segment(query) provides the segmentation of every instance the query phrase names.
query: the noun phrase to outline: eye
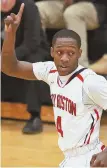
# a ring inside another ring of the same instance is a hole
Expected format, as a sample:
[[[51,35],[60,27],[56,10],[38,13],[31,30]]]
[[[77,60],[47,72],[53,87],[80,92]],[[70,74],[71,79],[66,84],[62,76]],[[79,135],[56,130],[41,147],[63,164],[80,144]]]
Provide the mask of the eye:
[[[57,54],[60,55],[61,55],[61,51],[57,51]]]
[[[74,52],[69,52],[68,55],[71,56],[75,54]]]

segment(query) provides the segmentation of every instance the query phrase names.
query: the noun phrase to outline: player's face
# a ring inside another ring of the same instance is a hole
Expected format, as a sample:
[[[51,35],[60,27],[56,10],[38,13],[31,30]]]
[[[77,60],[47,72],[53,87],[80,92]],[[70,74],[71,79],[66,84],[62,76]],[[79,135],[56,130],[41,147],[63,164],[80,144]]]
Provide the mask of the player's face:
[[[79,48],[77,44],[76,40],[75,40],[71,38],[57,38],[56,42],[55,43],[54,47],[51,48],[51,55],[53,58],[58,71],[60,76],[65,76],[71,73],[77,68],[78,64],[78,59],[80,58],[81,54],[82,51]]]
[[[16,3],[16,0],[1,0],[1,11],[4,12],[8,12],[13,8]]]

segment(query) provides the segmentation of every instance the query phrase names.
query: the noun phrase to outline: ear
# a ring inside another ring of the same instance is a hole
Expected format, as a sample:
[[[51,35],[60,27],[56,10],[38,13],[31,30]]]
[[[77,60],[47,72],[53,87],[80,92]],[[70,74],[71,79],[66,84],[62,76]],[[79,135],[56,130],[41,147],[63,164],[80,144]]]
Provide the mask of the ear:
[[[80,47],[79,52],[79,58],[80,58],[82,53],[82,49]]]
[[[54,51],[53,47],[51,47],[51,56],[53,59],[54,55],[54,53],[53,55]]]

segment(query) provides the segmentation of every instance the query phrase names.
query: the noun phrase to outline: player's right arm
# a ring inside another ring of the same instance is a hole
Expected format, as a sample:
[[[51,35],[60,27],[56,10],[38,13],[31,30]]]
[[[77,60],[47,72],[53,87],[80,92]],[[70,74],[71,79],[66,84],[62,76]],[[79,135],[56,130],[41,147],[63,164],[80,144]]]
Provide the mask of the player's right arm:
[[[22,4],[19,11],[17,15],[13,14],[9,15],[4,21],[5,21],[5,36],[2,49],[1,66],[1,71],[10,76],[11,76],[24,79],[31,80],[35,80],[36,78],[33,72],[33,68],[32,63],[30,63],[22,61],[18,61],[16,57],[15,50],[15,44],[16,36],[16,32],[20,23],[24,8],[24,4]]]

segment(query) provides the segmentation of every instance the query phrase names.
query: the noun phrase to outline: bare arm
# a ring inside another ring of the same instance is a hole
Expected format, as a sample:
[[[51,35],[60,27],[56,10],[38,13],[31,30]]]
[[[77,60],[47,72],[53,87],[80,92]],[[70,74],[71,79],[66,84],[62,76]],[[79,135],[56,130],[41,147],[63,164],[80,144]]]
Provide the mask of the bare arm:
[[[3,72],[8,75],[11,76],[24,79],[31,80],[35,80],[36,78],[33,72],[33,68],[32,63],[30,63],[22,61],[18,61],[16,57],[15,50],[15,44],[16,32],[18,27],[20,23],[21,17],[23,13],[24,8],[24,4],[22,4],[19,11],[17,15],[13,14],[12,14],[5,19],[5,38],[3,44],[2,50],[1,67],[2,72]]]

